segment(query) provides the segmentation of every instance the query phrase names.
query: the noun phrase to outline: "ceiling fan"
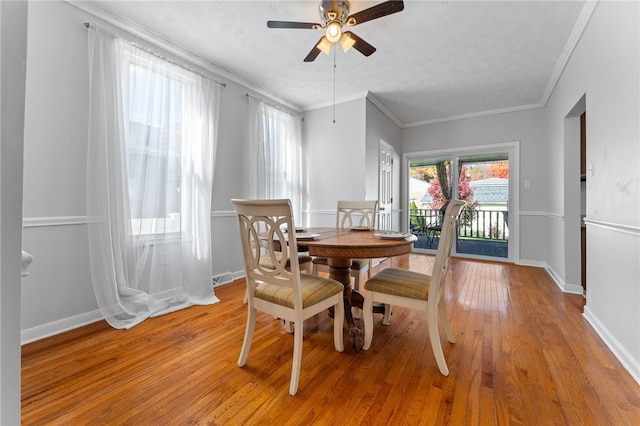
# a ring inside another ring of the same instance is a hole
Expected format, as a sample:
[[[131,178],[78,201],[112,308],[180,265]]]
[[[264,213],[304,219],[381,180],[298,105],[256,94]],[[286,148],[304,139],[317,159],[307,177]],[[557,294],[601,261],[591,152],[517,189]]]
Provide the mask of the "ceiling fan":
[[[270,28],[301,29],[325,29],[325,34],[318,42],[304,59],[305,62],[313,62],[321,52],[329,54],[331,47],[334,43],[339,42],[345,52],[352,47],[368,57],[377,49],[350,31],[343,31],[344,26],[350,27],[391,14],[399,12],[404,9],[403,1],[386,1],[349,16],[350,8],[349,0],[322,0],[319,6],[319,11],[322,23],[313,23],[282,21],[268,21],[266,25]]]

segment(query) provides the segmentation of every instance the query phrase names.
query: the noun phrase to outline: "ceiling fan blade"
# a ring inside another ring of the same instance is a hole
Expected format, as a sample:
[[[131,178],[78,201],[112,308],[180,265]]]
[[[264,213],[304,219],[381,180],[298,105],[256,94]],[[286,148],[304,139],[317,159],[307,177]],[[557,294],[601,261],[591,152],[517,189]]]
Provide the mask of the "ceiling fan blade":
[[[304,62],[313,62],[318,56],[321,53],[321,49],[318,47],[324,38],[324,35],[316,44],[304,59]]]
[[[267,28],[296,29],[317,29],[322,28],[322,25],[317,23],[294,22],[286,21],[267,21]]]
[[[399,12],[404,9],[404,5],[403,1],[387,1],[363,10],[347,17],[346,25],[351,26],[356,25],[391,14]]]
[[[365,56],[369,56],[375,52],[376,48],[370,44],[365,41],[361,38],[350,31],[344,33],[351,38],[355,40],[353,47]]]

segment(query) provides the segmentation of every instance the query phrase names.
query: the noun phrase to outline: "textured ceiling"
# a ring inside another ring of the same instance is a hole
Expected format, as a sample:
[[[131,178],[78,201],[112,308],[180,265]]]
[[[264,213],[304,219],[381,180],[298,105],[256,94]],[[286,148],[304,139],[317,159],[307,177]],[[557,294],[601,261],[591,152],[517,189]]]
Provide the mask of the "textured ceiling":
[[[584,26],[583,1],[405,1],[404,11],[351,27],[352,31],[378,49],[371,57],[365,57],[353,48],[346,53],[334,48],[330,55],[320,54],[313,63],[304,63],[303,59],[323,34],[322,30],[288,29],[267,29],[266,20],[320,22],[317,0],[277,1],[108,1],[72,2],[84,8],[140,28],[181,48],[300,109],[309,109],[332,104],[334,97],[334,50],[335,54],[335,98],[337,102],[357,98],[371,92],[380,105],[401,127],[499,111],[516,110],[543,104]],[[351,1],[351,14],[381,2]]]

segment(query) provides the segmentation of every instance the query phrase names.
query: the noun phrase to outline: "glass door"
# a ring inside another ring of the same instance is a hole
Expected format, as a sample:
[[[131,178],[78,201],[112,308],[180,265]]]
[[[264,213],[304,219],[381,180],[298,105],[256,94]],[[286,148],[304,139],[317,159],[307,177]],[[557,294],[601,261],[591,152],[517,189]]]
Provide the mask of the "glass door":
[[[407,158],[408,180],[408,226],[410,231],[419,238],[413,247],[418,251],[436,251],[438,246],[442,215],[450,199],[460,199],[468,202],[460,217],[456,232],[455,254],[481,258],[485,257],[509,259],[510,255],[510,243],[509,212],[512,196],[510,189],[510,150],[472,153],[466,152],[438,156],[418,155]],[[451,182],[458,182],[455,186]]]
[[[458,170],[458,199],[466,200],[467,206],[460,216],[456,244],[456,252],[484,256],[508,258],[508,251],[509,229],[508,224],[509,190],[509,162],[507,153],[461,156],[457,158]]]

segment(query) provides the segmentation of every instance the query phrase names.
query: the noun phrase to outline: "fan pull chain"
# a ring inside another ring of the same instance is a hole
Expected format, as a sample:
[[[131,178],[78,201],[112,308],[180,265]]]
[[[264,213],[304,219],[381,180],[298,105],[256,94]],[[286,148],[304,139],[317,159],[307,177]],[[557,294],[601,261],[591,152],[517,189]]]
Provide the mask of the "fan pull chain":
[[[334,46],[333,53],[333,104],[333,123],[335,124],[335,114],[336,104],[335,106],[336,101],[335,97],[336,89],[336,52],[337,48],[335,47]]]

